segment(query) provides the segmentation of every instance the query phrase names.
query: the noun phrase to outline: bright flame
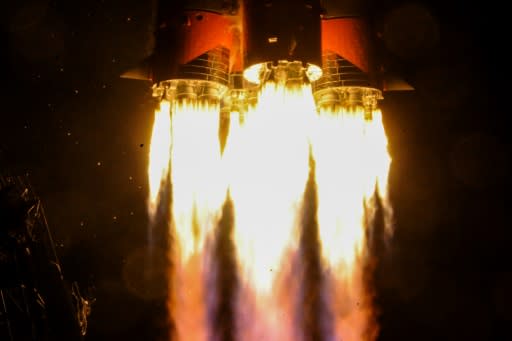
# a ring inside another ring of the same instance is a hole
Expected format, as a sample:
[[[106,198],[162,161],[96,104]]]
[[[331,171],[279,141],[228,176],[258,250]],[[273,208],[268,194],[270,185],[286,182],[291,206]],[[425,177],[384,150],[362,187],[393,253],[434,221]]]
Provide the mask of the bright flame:
[[[150,218],[155,216],[158,203],[158,197],[161,185],[166,179],[169,169],[169,161],[171,141],[170,130],[171,125],[170,120],[170,103],[164,99],[160,104],[159,108],[155,110],[155,115],[151,140],[150,145],[150,149],[148,173],[149,183],[149,188],[148,209]]]
[[[185,263],[193,255],[202,251],[206,238],[216,225],[221,207],[226,195],[227,188],[221,162],[221,149],[218,135],[219,127],[219,106],[185,102],[176,106],[176,110],[172,115],[172,135],[171,174],[173,201],[172,212],[180,249],[180,255]]]
[[[207,321],[207,304],[205,300],[205,271],[204,264],[209,255],[204,245],[212,233],[218,221],[222,204],[227,190],[221,165],[221,152],[218,134],[219,128],[219,107],[208,103],[185,102],[176,104],[176,109],[172,114],[172,141],[171,164],[172,200],[172,212],[175,237],[173,258],[174,264],[174,281],[171,286],[175,298],[170,302],[179,340],[205,340],[208,334]]]
[[[309,299],[300,281],[305,280],[305,252],[317,252],[320,258],[318,284],[309,287],[321,291],[315,294],[325,307],[318,310],[320,324],[324,320],[332,320],[334,324],[325,323],[322,340],[371,341],[376,338],[377,328],[371,294],[365,281],[367,246],[366,233],[372,225],[376,210],[373,199],[378,192],[388,220],[391,211],[387,198],[387,178],[391,160],[387,152],[387,143],[380,111],[375,111],[371,120],[365,119],[364,109],[358,109],[316,112],[310,85],[289,87],[268,82],[262,86],[257,105],[249,110],[242,121],[233,112],[226,145],[222,155],[219,137],[219,105],[191,102],[175,103],[170,117],[170,104],[164,100],[155,114],[155,122],[151,144],[149,175],[150,179],[149,214],[154,216],[161,184],[170,175],[172,190],[171,258],[173,266],[169,286],[169,309],[179,340],[203,341],[212,335],[207,297],[214,297],[213,301],[233,299],[236,303],[236,339],[245,341],[266,340],[272,341],[307,340],[303,330],[305,300]],[[238,290],[229,297],[215,297],[206,285],[207,279],[219,275],[207,266],[215,256],[210,247],[228,190],[234,207],[234,241],[237,264]],[[310,174],[314,174],[318,201],[317,215],[319,248],[305,250],[302,237],[305,187]],[[314,172],[310,173],[310,156],[314,159]]]
[[[299,208],[308,174],[308,164],[309,150],[307,130],[314,114],[314,102],[312,101],[311,90],[307,91],[285,89],[272,83],[266,83],[260,95],[258,105],[246,115],[243,125],[235,120],[232,124],[227,147],[225,152],[231,192],[236,212],[236,225],[235,236],[239,261],[250,281],[259,290],[266,293],[272,288],[273,280],[279,271],[281,259],[287,248],[296,246],[297,228],[296,216]]]
[[[261,77],[266,67],[265,63],[260,63],[251,66],[245,69],[243,74],[245,79],[250,82],[256,84],[260,84],[261,82]]]
[[[309,80],[309,81],[313,82],[316,81],[321,78],[321,77],[323,73],[322,69],[320,67],[313,64],[308,64],[308,66],[306,70],[306,74]]]
[[[239,314],[240,318],[247,316],[251,300],[255,305],[248,321],[242,321],[240,340],[290,340],[294,337],[290,333],[292,313],[284,307],[289,303],[292,292],[280,293],[278,280],[288,271],[290,252],[297,250],[298,236],[297,214],[300,210],[304,190],[308,175],[309,148],[307,131],[315,115],[315,108],[310,86],[291,90],[268,82],[262,88],[257,106],[248,111],[243,124],[233,119],[225,152],[226,169],[229,175],[230,190],[235,210],[235,242],[240,269],[241,282],[243,287]]]
[[[204,264],[208,255],[205,247],[206,241],[211,235],[219,217],[221,207],[227,191],[227,187],[221,167],[220,146],[218,135],[219,125],[219,107],[215,105],[201,104],[194,102],[184,102],[176,103],[171,114],[169,102],[163,101],[160,109],[155,112],[155,122],[151,144],[149,173],[150,183],[150,204],[149,211],[150,217],[154,216],[158,199],[159,187],[169,171],[172,185],[172,215],[170,259],[173,267],[169,287],[169,311],[176,326],[176,334],[180,340],[205,340],[208,333],[206,319],[207,309],[204,297],[205,269]],[[169,170],[169,156],[171,166]]]
[[[387,194],[387,177],[391,160],[387,152],[387,141],[384,130],[380,111],[374,111],[372,120],[365,120],[364,109],[353,110],[321,111],[317,120],[313,137],[313,152],[316,162],[316,177],[318,200],[317,218],[324,262],[329,272],[327,280],[328,302],[332,302],[332,310],[337,312],[336,321],[337,337],[345,341],[373,339],[371,330],[375,328],[374,314],[369,295],[366,290],[363,278],[366,240],[366,223],[369,217],[365,215],[374,213],[373,198],[377,185],[385,207],[389,212],[389,205],[386,200]]]

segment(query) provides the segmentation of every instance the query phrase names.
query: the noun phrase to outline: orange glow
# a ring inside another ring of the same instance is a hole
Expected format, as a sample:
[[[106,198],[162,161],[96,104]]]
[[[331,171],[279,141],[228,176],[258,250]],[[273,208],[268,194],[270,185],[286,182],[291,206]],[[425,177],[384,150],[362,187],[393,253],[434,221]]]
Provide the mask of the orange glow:
[[[362,18],[346,17],[341,18],[322,19],[322,52],[332,52],[343,57],[356,66],[364,72],[369,72],[369,45],[370,31]]]
[[[353,111],[340,110],[336,112],[322,111],[317,119],[313,141],[313,152],[316,162],[316,178],[319,200],[318,217],[323,250],[326,262],[332,267],[345,266],[349,272],[356,261],[356,256],[362,252],[364,240],[364,208],[363,203],[368,204],[378,182],[381,193],[386,194],[387,175],[390,163],[390,158],[387,152],[387,143],[379,110],[373,114],[373,120],[369,121],[364,119],[364,109]]]
[[[297,215],[300,208],[308,173],[309,148],[307,131],[310,123],[314,119],[315,109],[310,87],[290,89],[269,82],[264,84],[259,96],[259,103],[248,111],[243,124],[233,119],[224,155],[235,212],[235,242],[242,288],[239,294],[240,340],[293,340],[293,316],[292,305],[293,293],[282,279],[289,270],[289,254],[297,249],[299,230]]]
[[[318,209],[317,216],[324,263],[330,274],[327,284],[333,289],[327,290],[332,306],[332,311],[340,312],[335,316],[337,337],[345,341],[373,340],[376,330],[375,313],[363,279],[366,242],[365,236],[367,227],[365,223],[369,217],[365,215],[365,206],[367,214],[374,212],[373,197],[377,185],[384,204],[390,211],[387,200],[387,178],[391,160],[387,152],[387,141],[382,123],[380,111],[374,111],[372,120],[366,120],[363,108],[349,110],[341,109],[334,111],[321,111],[316,122],[312,140],[313,152],[316,162],[316,178],[318,198]]]
[[[226,194],[227,187],[222,169],[220,144],[218,136],[219,124],[219,107],[186,102],[177,105],[172,117],[171,179],[172,183],[173,202],[172,213],[179,244],[180,257],[185,264],[192,255],[202,252],[207,235],[212,232],[219,217],[219,213]]]
[[[316,191],[318,202],[316,217],[320,249],[316,250],[321,258],[319,296],[326,307],[319,313],[336,322],[325,335],[324,340],[374,341],[378,330],[371,294],[366,284],[367,229],[371,227],[375,212],[374,199],[376,187],[383,203],[386,217],[390,217],[391,209],[387,200],[387,179],[391,160],[387,151],[387,142],[380,111],[373,112],[372,120],[366,119],[362,108],[317,112],[310,85],[292,87],[268,82],[261,87],[257,105],[251,107],[241,121],[238,113],[232,113],[226,145],[222,154],[219,136],[219,106],[202,102],[176,102],[172,109],[165,100],[155,114],[155,123],[151,144],[149,175],[150,179],[149,214],[154,214],[160,185],[166,174],[170,175],[172,186],[172,222],[169,228],[172,242],[169,255],[173,265],[169,288],[169,312],[176,328],[178,340],[204,341],[211,335],[208,315],[207,288],[205,279],[213,270],[205,266],[213,255],[208,247],[220,218],[222,206],[228,192],[234,207],[234,229],[233,240],[239,288],[227,299],[235,301],[236,339],[246,341],[266,340],[271,341],[303,340],[300,304],[304,305],[300,280],[305,266],[301,247],[302,219],[305,189],[310,173],[310,156],[314,157]]]
[[[172,115],[171,134],[172,138],[171,159],[172,206],[174,242],[172,258],[174,263],[174,280],[171,286],[174,295],[169,305],[176,324],[178,340],[205,341],[208,334],[207,323],[204,278],[206,270],[203,265],[207,256],[204,243],[213,232],[219,218],[221,208],[226,192],[226,185],[222,178],[220,142],[218,138],[219,122],[219,106],[204,104],[193,102],[178,103]]]
[[[283,255],[287,248],[296,247],[297,235],[296,215],[299,208],[308,174],[308,159],[309,155],[308,134],[309,122],[314,119],[314,104],[310,89],[290,90],[272,83],[266,83],[261,92],[258,105],[247,113],[243,125],[233,119],[225,152],[226,167],[229,177],[230,190],[234,203],[236,215],[235,237],[239,261],[243,270],[244,277],[261,292],[268,293],[279,270]]]
[[[227,188],[221,171],[220,146],[218,138],[219,118],[218,114],[219,110],[218,106],[201,105],[195,102],[186,102],[176,103],[171,113],[169,103],[164,101],[156,112],[150,155],[150,202],[149,213],[151,218],[154,214],[161,180],[169,170],[168,166],[171,159],[170,175],[172,186],[172,222],[170,227],[171,245],[169,257],[173,266],[169,288],[169,311],[176,325],[176,334],[180,340],[206,340],[207,333],[206,314],[206,304],[204,300],[204,269],[203,264],[206,256],[205,243],[215,227]]]
[[[170,122],[170,103],[164,99],[160,104],[159,108],[155,110],[155,116],[152,135],[150,145],[150,150],[148,171],[149,187],[148,209],[150,218],[153,218],[156,212],[156,208],[158,203],[158,196],[162,182],[165,180],[169,170],[169,161],[171,141],[170,132],[171,123]]]

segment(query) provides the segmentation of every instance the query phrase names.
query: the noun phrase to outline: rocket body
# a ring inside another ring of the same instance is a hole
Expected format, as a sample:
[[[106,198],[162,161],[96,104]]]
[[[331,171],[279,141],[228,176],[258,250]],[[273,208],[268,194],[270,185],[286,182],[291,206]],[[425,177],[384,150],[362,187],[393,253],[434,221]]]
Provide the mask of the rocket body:
[[[366,19],[363,0],[345,2],[312,0],[246,0],[242,2],[221,0],[197,0],[181,1],[159,0],[157,8],[153,52],[139,67],[125,73],[123,77],[150,80],[158,90],[153,93],[159,96],[171,87],[173,96],[180,91],[187,97],[209,96],[220,100],[234,88],[238,90],[260,84],[269,78],[269,73],[275,75],[275,79],[284,80],[280,75],[285,74],[289,78],[313,83],[314,92],[330,89],[365,88],[384,90],[385,81],[380,73],[382,67],[376,59],[374,50],[376,35]],[[192,81],[184,85],[177,85],[178,80]],[[243,71],[245,81],[240,85],[240,75]],[[371,92],[379,99],[381,94]]]

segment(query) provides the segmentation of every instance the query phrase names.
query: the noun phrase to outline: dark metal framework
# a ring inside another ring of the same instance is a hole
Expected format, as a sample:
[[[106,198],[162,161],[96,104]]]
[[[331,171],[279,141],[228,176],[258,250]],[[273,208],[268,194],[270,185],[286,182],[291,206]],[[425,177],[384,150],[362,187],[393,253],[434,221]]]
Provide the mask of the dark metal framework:
[[[4,176],[0,175],[0,340],[12,341],[81,340],[86,330],[86,318],[89,308],[88,301],[81,297],[76,284],[69,285],[64,279],[41,202],[35,195],[25,177]]]

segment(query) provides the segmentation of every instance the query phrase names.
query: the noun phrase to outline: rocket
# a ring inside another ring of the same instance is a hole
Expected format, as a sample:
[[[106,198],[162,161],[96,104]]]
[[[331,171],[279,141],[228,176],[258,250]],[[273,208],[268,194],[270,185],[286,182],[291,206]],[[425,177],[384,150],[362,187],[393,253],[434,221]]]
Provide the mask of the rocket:
[[[377,57],[377,37],[365,13],[365,2],[361,0],[336,1],[304,0],[158,0],[155,28],[153,53],[136,68],[126,72],[122,77],[150,81],[153,86],[153,96],[173,101],[185,99],[217,101],[228,110],[241,110],[252,100],[259,86],[269,80],[290,84],[307,82],[311,84],[317,106],[363,106],[369,113],[375,108],[384,91],[413,89],[403,81],[390,80],[383,71],[384,67]]]

